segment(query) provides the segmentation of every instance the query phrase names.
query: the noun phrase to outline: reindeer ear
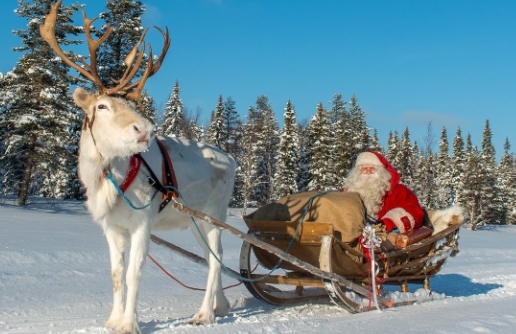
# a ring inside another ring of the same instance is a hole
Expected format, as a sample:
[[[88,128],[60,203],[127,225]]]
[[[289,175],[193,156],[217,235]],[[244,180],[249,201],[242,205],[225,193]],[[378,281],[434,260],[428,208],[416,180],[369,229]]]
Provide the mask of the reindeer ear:
[[[84,89],[80,87],[77,87],[73,94],[73,98],[76,104],[87,113],[91,112],[90,111],[90,106],[94,103],[95,99],[94,95],[90,94]]]

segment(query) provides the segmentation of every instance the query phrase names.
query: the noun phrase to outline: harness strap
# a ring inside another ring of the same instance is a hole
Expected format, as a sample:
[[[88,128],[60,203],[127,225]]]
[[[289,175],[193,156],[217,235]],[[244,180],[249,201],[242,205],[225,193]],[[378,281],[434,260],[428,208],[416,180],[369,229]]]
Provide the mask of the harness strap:
[[[136,177],[139,171],[141,164],[141,160],[139,159],[134,155],[130,157],[129,165],[129,169],[126,177],[122,183],[119,187],[121,191],[125,193],[127,189],[134,180]]]
[[[161,183],[156,175],[145,160],[140,154],[134,154],[145,166],[149,172],[148,180],[149,184],[162,193],[162,198],[163,200],[159,208],[160,213],[166,206],[169,203],[175,198],[179,197],[175,190],[167,189],[167,187],[173,187],[174,189],[178,189],[178,185],[170,158],[168,153],[166,149],[159,139],[157,137],[156,139],[159,148],[162,155],[163,165],[162,169],[163,171],[163,183]]]

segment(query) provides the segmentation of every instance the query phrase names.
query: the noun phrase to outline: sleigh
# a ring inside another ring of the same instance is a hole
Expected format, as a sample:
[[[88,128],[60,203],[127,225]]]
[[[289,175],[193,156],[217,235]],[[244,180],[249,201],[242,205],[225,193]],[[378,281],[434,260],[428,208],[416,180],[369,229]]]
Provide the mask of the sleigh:
[[[258,209],[243,218],[248,228],[247,234],[232,226],[177,202],[173,204],[175,209],[196,219],[200,219],[243,240],[240,257],[240,273],[225,267],[225,273],[234,278],[239,277],[253,296],[274,305],[290,305],[329,299],[352,313],[416,303],[443,298],[430,290],[430,279],[438,273],[448,258],[458,254],[458,234],[464,220],[461,208],[436,211],[429,210],[425,212],[424,226],[410,234],[388,234],[377,226],[377,231],[381,241],[378,247],[371,248],[367,257],[358,240],[364,229],[365,210],[358,194],[331,192],[327,193],[302,193],[288,196]],[[206,260],[152,234],[151,241],[199,264],[207,266]],[[388,292],[384,287],[394,285],[400,286],[402,292]],[[419,287],[416,293],[409,293],[409,285]]]
[[[243,218],[248,228],[247,235],[270,245],[272,249],[254,243],[252,239],[243,242],[240,259],[240,274],[247,279],[243,282],[254,297],[275,305],[289,305],[329,298],[352,313],[428,300],[432,300],[434,295],[430,290],[430,279],[440,271],[447,259],[458,252],[458,231],[464,220],[460,210],[443,212],[426,211],[424,226],[410,234],[394,234],[378,229],[382,244],[367,254],[357,240],[364,226],[361,202],[357,194],[345,194],[334,192],[322,195],[313,193],[304,193],[288,196],[275,203],[264,206]],[[401,289],[399,301],[394,299],[384,288],[397,284]],[[413,287],[425,293],[410,294],[409,285]],[[376,263],[376,272],[371,276],[371,260]],[[370,303],[374,286],[376,306]]]

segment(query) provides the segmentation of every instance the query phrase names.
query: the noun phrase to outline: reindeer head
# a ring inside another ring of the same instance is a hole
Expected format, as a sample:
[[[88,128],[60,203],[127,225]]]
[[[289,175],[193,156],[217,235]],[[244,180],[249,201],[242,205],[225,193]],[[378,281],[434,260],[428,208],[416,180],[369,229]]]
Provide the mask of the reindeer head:
[[[46,16],[44,24],[40,26],[40,34],[62,60],[94,83],[98,90],[96,94],[90,94],[82,88],[77,88],[73,95],[75,103],[85,112],[83,132],[90,130],[92,140],[100,154],[105,157],[125,157],[146,149],[152,136],[153,125],[139,113],[133,100],[143,109],[141,103],[141,94],[146,80],[158,71],[168,50],[170,43],[168,29],[164,32],[156,27],[163,35],[164,43],[161,55],[154,61],[150,44],[148,59],[144,73],[138,81],[131,82],[141,66],[144,57],[145,47],[144,38],[148,28],[143,33],[139,41],[125,58],[126,71],[120,79],[112,79],[116,85],[112,87],[106,86],[101,80],[96,68],[97,50],[102,43],[108,38],[112,31],[112,26],[108,26],[105,34],[96,41],[91,37],[91,23],[97,19],[88,19],[83,9],[84,26],[90,55],[90,65],[80,59],[81,65],[77,64],[66,55],[59,45],[55,35],[55,28],[58,10],[63,0],[59,1],[51,5],[51,12]],[[143,48],[139,49],[143,42]]]

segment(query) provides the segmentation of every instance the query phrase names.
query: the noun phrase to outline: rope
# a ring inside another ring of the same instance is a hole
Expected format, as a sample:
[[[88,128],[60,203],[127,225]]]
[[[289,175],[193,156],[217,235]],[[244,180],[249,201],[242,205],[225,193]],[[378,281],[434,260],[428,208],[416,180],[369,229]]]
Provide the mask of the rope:
[[[150,200],[148,203],[140,207],[136,207],[129,199],[121,189],[114,179],[112,173],[106,174],[106,178],[109,179],[114,186],[118,193],[132,209],[137,210],[142,210],[146,208],[151,205],[156,196],[158,192],[158,190],[155,191]]]
[[[278,269],[283,260],[279,259],[275,266],[267,273],[260,277],[254,278],[249,278],[234,274],[232,270],[222,263],[222,261],[215,255],[213,251],[209,246],[206,240],[201,232],[199,227],[197,223],[193,217],[190,217],[203,242],[216,260],[227,273],[231,276],[240,281],[252,282],[256,282],[265,279],[271,275],[274,271]],[[306,215],[310,208],[314,199],[327,193],[328,192],[323,192],[315,195],[310,198],[304,211],[300,221],[292,238],[285,252],[288,253],[294,242],[302,224]],[[169,187],[174,189],[179,194],[179,198],[183,201],[183,205],[187,205],[186,204],[183,197],[179,190],[173,187]]]
[[[149,254],[147,254],[147,255],[154,264],[159,268],[168,276],[176,282],[182,286],[188,289],[196,291],[206,291],[206,289],[204,288],[200,288],[189,286],[183,283],[178,279],[171,274],[165,269]],[[239,281],[241,282],[235,284],[224,287],[223,286],[223,290],[229,289],[240,285],[244,282],[243,281]],[[258,265],[257,264],[252,271],[253,273],[256,269]]]

